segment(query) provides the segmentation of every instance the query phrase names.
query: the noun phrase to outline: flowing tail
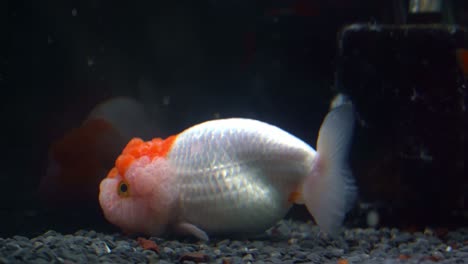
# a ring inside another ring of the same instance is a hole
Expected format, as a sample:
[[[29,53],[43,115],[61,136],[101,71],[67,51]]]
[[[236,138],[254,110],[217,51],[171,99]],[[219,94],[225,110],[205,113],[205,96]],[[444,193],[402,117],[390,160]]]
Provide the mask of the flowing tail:
[[[302,191],[303,197],[306,207],[322,230],[332,235],[336,234],[347,212],[351,209],[356,197],[357,189],[355,186],[351,171],[347,163],[348,154],[350,146],[354,124],[354,114],[353,107],[349,102],[331,110],[325,118],[320,129],[317,144],[317,157],[310,175],[305,180]]]

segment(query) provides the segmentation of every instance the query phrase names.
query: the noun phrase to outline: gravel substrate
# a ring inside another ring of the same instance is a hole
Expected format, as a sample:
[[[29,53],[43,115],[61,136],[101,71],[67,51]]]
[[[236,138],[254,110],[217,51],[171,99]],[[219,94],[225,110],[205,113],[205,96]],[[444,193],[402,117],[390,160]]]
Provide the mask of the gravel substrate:
[[[343,264],[348,263],[468,263],[468,229],[460,229],[452,232],[427,229],[423,232],[410,233],[388,228],[374,229],[345,229],[337,238],[333,239],[319,232],[318,228],[311,223],[284,220],[267,232],[265,236],[254,239],[243,239],[213,238],[207,244],[187,238],[181,239],[172,239],[127,237],[117,233],[107,234],[82,229],[72,234],[61,234],[54,231],[49,231],[39,236],[31,238],[16,236],[9,238],[0,238],[0,263],[169,263],[335,263]]]

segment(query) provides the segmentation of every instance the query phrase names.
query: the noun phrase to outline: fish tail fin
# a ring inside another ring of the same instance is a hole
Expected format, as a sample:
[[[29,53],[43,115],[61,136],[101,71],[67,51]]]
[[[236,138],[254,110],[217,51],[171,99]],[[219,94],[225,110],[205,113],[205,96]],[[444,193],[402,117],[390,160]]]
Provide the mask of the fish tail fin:
[[[317,145],[317,152],[312,171],[308,177],[304,181],[302,193],[306,207],[322,230],[332,235],[336,234],[344,219],[345,215],[351,208],[355,200],[357,192],[350,168],[348,166],[347,161],[352,135],[354,123],[354,113],[352,105],[349,102],[329,112],[322,124],[319,133]]]

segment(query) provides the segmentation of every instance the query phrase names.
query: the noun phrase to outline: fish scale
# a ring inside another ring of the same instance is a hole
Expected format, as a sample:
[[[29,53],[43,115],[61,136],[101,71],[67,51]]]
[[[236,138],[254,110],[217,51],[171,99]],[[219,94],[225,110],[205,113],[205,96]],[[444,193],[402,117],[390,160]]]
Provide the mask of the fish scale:
[[[294,189],[297,181],[288,178],[303,177],[311,167],[312,163],[307,160],[316,152],[306,144],[284,132],[264,123],[243,119],[229,119],[230,122],[219,122],[197,126],[185,131],[178,136],[176,143],[169,153],[168,158],[176,169],[176,178],[180,180],[180,206],[181,218],[207,231],[216,232],[224,232],[226,228],[232,229],[236,226],[243,229],[248,225],[252,231],[266,228],[281,218],[292,205],[288,200],[288,196]],[[290,163],[292,157],[298,161]]]

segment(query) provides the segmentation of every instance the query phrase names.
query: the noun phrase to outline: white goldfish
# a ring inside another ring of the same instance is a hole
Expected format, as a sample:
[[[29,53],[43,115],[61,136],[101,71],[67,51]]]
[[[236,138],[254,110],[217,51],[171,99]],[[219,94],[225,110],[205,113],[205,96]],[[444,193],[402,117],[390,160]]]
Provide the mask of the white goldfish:
[[[296,137],[275,126],[251,119],[233,118],[208,121],[189,128],[179,134],[163,139],[158,138],[145,142],[138,138],[132,139],[117,159],[114,167],[100,185],[99,201],[106,219],[128,233],[144,233],[148,235],[160,235],[166,232],[174,232],[193,235],[207,241],[210,235],[232,233],[256,233],[264,231],[283,218],[294,203],[304,204],[324,232],[336,233],[355,198],[356,190],[347,161],[354,121],[352,104],[344,104],[328,113],[319,131],[317,151]]]

